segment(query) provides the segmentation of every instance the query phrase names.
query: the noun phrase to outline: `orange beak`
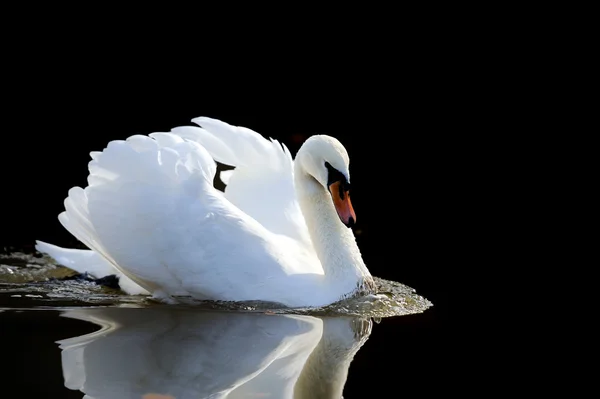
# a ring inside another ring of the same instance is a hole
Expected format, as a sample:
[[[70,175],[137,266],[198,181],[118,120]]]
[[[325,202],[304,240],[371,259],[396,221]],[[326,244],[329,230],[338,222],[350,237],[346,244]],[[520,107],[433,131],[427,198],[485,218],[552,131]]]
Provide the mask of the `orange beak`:
[[[352,227],[356,221],[356,216],[352,204],[350,200],[349,191],[344,189],[344,188],[339,180],[329,185],[329,190],[331,194],[334,205],[340,219],[347,227]]]

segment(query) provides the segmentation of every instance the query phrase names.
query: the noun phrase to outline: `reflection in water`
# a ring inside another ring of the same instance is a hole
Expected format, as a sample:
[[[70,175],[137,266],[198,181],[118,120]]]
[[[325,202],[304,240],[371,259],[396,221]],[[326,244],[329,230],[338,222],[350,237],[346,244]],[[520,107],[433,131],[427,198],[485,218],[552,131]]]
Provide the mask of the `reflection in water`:
[[[65,311],[63,316],[92,322],[101,325],[102,329],[94,333],[59,341],[62,352],[63,373],[66,387],[84,392],[87,398],[104,399],[141,398],[228,398],[295,398],[341,398],[351,360],[370,334],[372,325],[370,320],[347,317],[322,317],[244,313],[201,312],[184,309],[159,309],[91,308]]]

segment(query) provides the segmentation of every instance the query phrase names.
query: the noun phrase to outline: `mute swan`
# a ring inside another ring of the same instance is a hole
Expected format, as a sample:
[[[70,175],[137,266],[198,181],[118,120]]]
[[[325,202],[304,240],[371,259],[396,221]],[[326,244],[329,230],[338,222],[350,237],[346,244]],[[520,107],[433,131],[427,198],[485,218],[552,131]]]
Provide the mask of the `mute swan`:
[[[64,381],[67,388],[85,393],[85,398],[103,399],[142,398],[147,394],[153,393],[179,399],[194,398],[226,399],[267,397],[282,399],[341,398],[351,361],[371,334],[372,321],[347,317],[318,317],[291,315],[269,315],[250,313],[197,312],[189,309],[161,309],[93,308],[64,311],[61,316],[87,321],[104,326],[100,331],[59,341]]]
[[[38,240],[36,248],[63,264],[80,272],[88,271],[98,277],[111,274],[119,275],[122,289],[132,294],[148,294],[172,302],[178,296],[189,296],[199,299],[234,301],[258,300],[278,303],[291,307],[323,306],[347,297],[376,291],[373,279],[364,263],[351,228],[357,219],[349,197],[350,184],[349,155],[338,139],[324,135],[313,135],[303,143],[294,160],[286,146],[274,140],[267,140],[252,130],[205,117],[192,119],[198,126],[178,127],[167,133],[131,136],[126,140],[111,141],[102,152],[92,152],[87,187],[75,187],[70,190],[59,219],[63,226],[91,250],[64,249]],[[227,185],[224,193],[214,188],[216,161],[236,167],[233,171],[222,172],[221,177]]]

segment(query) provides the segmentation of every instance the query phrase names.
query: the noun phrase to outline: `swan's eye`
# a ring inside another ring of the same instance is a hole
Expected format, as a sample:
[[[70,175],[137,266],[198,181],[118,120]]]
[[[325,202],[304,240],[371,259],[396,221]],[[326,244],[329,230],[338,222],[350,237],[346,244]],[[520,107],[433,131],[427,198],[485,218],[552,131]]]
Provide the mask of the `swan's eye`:
[[[340,196],[343,200],[345,192],[349,191],[350,185],[346,178],[343,174],[333,167],[327,162],[325,162],[325,166],[328,172],[328,180],[327,185],[330,186],[334,183],[339,182]]]

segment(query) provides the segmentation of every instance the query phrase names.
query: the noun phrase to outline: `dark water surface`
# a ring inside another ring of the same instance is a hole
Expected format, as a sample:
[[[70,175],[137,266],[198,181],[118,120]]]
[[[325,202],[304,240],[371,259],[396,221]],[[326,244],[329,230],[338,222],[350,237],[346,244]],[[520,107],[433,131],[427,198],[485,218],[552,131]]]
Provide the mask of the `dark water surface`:
[[[439,365],[441,359],[439,338],[432,334],[435,328],[435,306],[408,287],[398,283],[377,279],[380,295],[351,300],[315,311],[308,309],[279,309],[262,304],[187,303],[180,305],[164,305],[147,298],[124,296],[116,289],[99,285],[45,259],[23,254],[2,255],[0,270],[0,331],[5,359],[10,366],[2,379],[5,388],[18,393],[19,397],[85,398],[152,398],[152,394],[178,398],[340,398],[379,397],[400,397],[411,392],[437,389],[424,383]]]

